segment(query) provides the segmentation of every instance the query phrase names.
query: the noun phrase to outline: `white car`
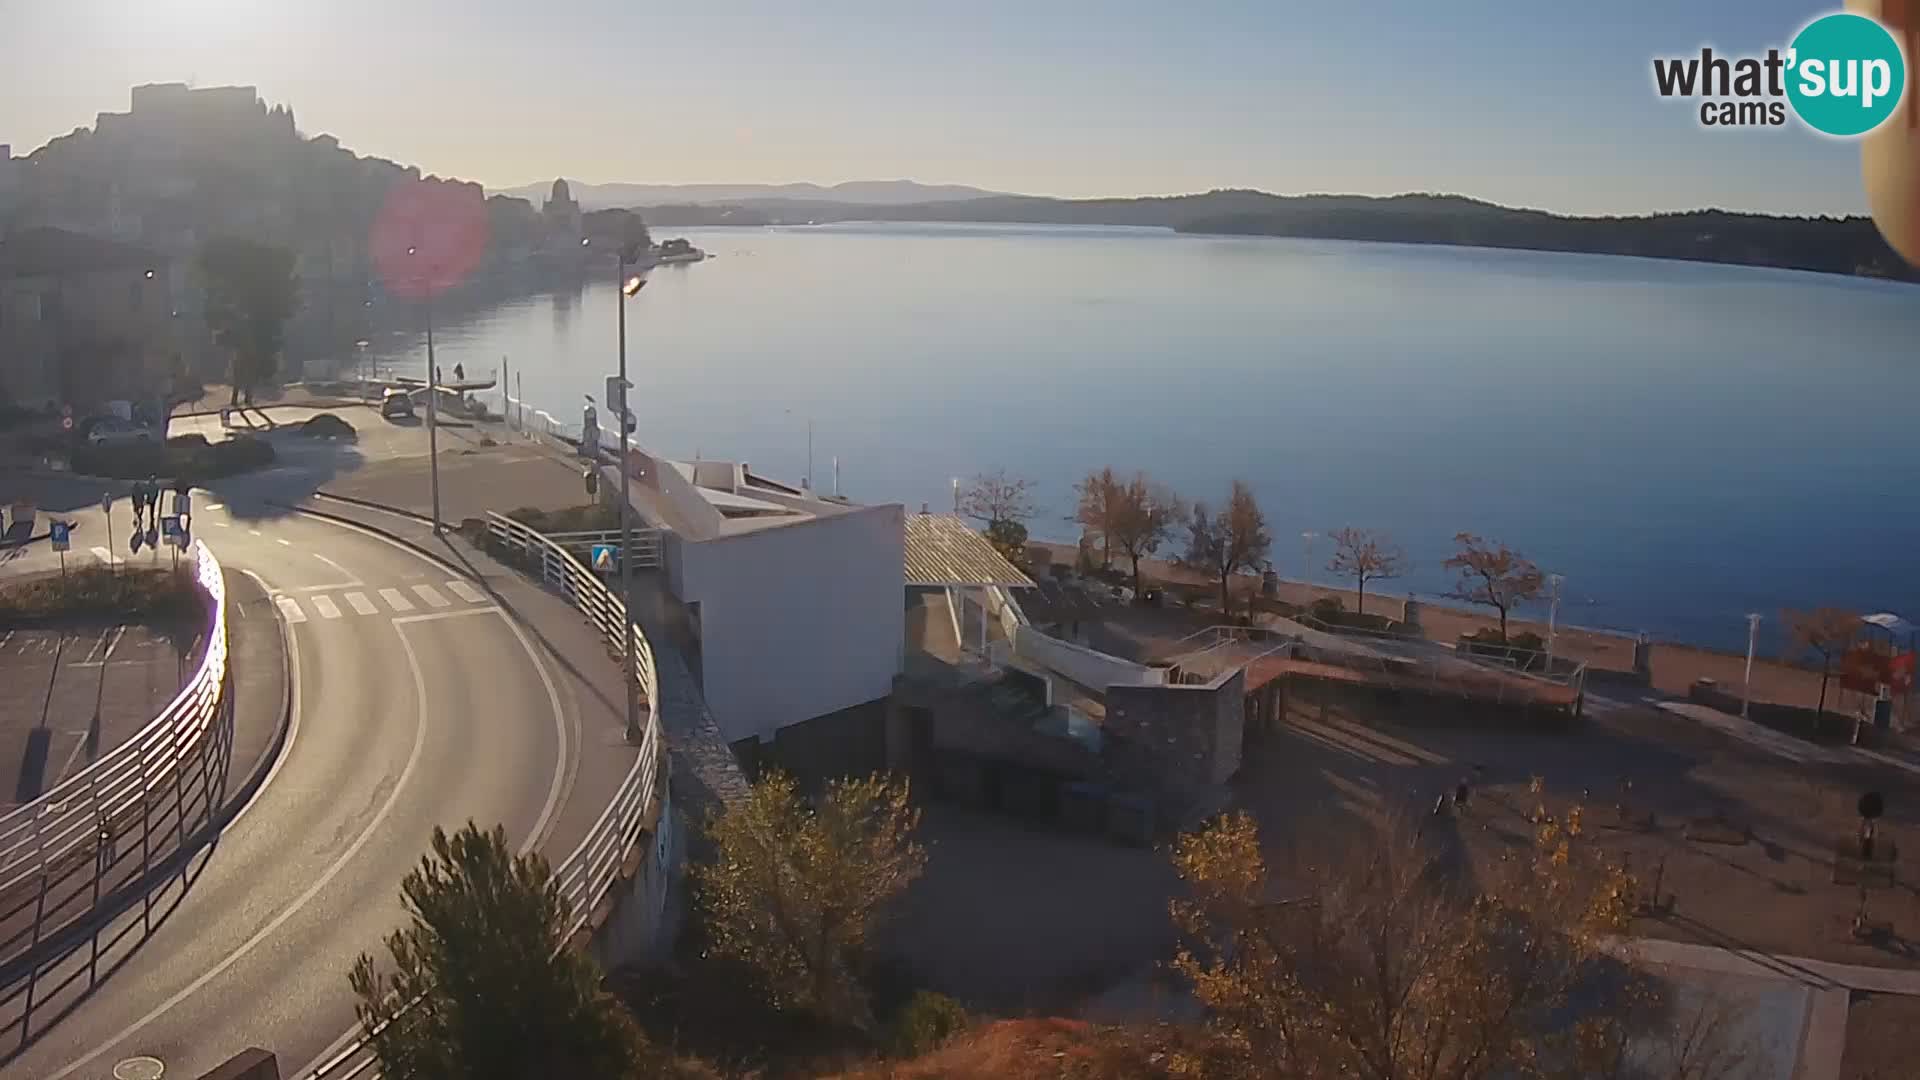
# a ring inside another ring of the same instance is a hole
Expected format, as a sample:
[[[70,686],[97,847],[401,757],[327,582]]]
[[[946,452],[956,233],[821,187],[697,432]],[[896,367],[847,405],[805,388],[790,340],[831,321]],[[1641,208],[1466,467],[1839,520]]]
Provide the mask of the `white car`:
[[[87,441],[94,446],[126,444],[148,444],[155,441],[154,432],[150,428],[112,417],[97,420],[88,432]]]

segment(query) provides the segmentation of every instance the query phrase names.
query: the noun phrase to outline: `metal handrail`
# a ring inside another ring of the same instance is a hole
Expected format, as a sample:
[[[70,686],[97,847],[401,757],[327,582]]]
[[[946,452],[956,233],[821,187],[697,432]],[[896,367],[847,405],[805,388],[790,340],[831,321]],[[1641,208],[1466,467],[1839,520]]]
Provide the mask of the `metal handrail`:
[[[0,816],[0,898],[24,884],[44,877],[78,851],[90,848],[98,839],[103,822],[115,823],[123,812],[140,807],[156,787],[170,781],[213,724],[220,710],[227,673],[228,643],[225,588],[221,568],[203,541],[195,541],[189,553],[198,587],[208,595],[213,613],[205,653],[196,671],[167,706],[135,735],[41,796]]]
[[[657,789],[660,732],[656,674],[650,645],[642,632],[627,619],[624,606],[578,558],[545,535],[498,513],[486,514],[489,537],[537,562],[541,582],[557,590],[598,628],[611,645],[618,646],[623,625],[633,649],[635,675],[646,703],[647,714],[639,756],[608,804],[573,851],[554,867],[553,875],[572,913],[565,937],[572,939],[587,923],[616,880],[627,855],[644,831]],[[307,1075],[306,1080],[343,1080],[376,1075],[377,1060],[367,1037],[360,1037]]]

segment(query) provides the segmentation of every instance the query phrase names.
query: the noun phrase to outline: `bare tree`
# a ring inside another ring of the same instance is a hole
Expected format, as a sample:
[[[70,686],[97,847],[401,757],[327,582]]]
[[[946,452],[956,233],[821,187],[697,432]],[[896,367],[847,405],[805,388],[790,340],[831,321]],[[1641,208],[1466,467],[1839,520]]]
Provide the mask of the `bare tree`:
[[[1823,607],[1807,611],[1783,610],[1781,618],[1788,629],[1790,648],[1797,652],[1818,654],[1822,661],[1820,692],[1815,721],[1823,714],[1833,662],[1843,655],[1860,633],[1860,618],[1857,612],[1837,607]]]
[[[961,489],[959,500],[960,512],[989,526],[1002,523],[1024,524],[1034,516],[1035,508],[1031,482],[1025,478],[1010,474],[1004,468],[974,475]]]
[[[1356,579],[1357,590],[1356,612],[1364,613],[1365,588],[1368,581],[1399,578],[1406,570],[1407,560],[1403,550],[1382,533],[1372,530],[1347,527],[1333,531],[1330,536],[1334,544],[1334,554],[1328,564],[1329,571]]]
[[[1632,881],[1582,837],[1579,808],[1540,824],[1532,844],[1475,867],[1473,882],[1464,881],[1457,856],[1402,821],[1389,822],[1384,837],[1367,825],[1300,833],[1319,845],[1271,871],[1252,817],[1235,812],[1177,840],[1172,861],[1191,891],[1170,906],[1185,943],[1173,962],[1207,1010],[1216,1045],[1238,1059],[1219,1062],[1207,1076],[1349,1076],[1369,1080],[1478,1080],[1621,1075],[1624,1064],[1659,1060],[1660,1075],[1687,1080],[1737,1076],[1737,1065],[1705,1053],[1711,1032],[1695,1024],[1674,1032],[1689,1064],[1670,1072],[1645,1041],[1671,1030],[1662,989],[1615,957],[1609,942],[1631,922]]]
[[[1140,560],[1155,553],[1168,536],[1178,518],[1181,508],[1175,495],[1152,484],[1144,472],[1138,472],[1132,480],[1112,493],[1113,503],[1109,535],[1114,543],[1131,561],[1133,587],[1137,594],[1141,587]]]
[[[1110,466],[1090,473],[1076,485],[1078,500],[1074,520],[1101,544],[1103,570],[1110,567],[1114,542],[1115,511],[1118,501],[1117,495],[1121,486]]]
[[[1450,597],[1493,608],[1498,612],[1502,642],[1508,638],[1508,614],[1518,603],[1537,597],[1544,586],[1544,575],[1534,563],[1503,545],[1485,540],[1470,532],[1460,532],[1454,539],[1460,550],[1444,562],[1443,567],[1458,574],[1458,582]]]
[[[1263,515],[1251,490],[1243,481],[1234,480],[1226,507],[1215,512],[1203,501],[1194,504],[1188,526],[1189,534],[1187,551],[1181,562],[1190,569],[1207,574],[1219,583],[1223,618],[1231,615],[1230,582],[1235,573],[1256,568],[1264,562],[1271,546],[1271,539]]]

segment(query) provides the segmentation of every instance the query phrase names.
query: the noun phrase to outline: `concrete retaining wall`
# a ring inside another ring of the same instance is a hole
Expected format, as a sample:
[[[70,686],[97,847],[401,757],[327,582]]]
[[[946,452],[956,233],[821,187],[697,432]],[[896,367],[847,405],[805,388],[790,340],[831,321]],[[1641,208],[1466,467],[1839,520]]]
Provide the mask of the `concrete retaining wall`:
[[[1165,686],[1167,681],[1166,669],[1147,667],[1053,637],[1027,625],[1016,625],[1013,637],[1015,656],[1057,673],[1091,690],[1102,691],[1114,686]]]

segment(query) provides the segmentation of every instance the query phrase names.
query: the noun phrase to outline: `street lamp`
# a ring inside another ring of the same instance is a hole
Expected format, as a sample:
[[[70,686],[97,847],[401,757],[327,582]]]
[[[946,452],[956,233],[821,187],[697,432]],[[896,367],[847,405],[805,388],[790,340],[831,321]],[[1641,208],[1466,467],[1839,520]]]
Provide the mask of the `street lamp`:
[[[437,368],[435,356],[430,292],[423,292],[423,304],[426,332],[427,364],[427,425],[429,440],[430,482],[432,502],[432,525],[434,537],[438,537],[442,532],[440,490],[437,457]],[[410,246],[405,250],[409,258],[417,254],[417,246]]]
[[[1744,673],[1741,717],[1747,719],[1750,698],[1751,676],[1757,638],[1757,629],[1762,617],[1759,613],[1750,613],[1746,615],[1749,625],[1749,639]]]
[[[1311,554],[1313,543],[1318,534],[1314,531],[1305,531],[1301,534],[1303,542],[1303,565],[1302,584],[1308,586],[1308,596],[1311,600]]]
[[[616,269],[618,324],[618,377],[621,394],[620,401],[608,403],[615,413],[619,433],[620,505],[621,538],[620,551],[622,606],[627,622],[623,637],[623,673],[626,686],[626,739],[631,744],[641,738],[637,714],[637,688],[633,637],[631,520],[632,506],[630,496],[631,467],[628,458],[629,434],[629,409],[627,397],[631,384],[628,378],[626,321],[626,301],[635,296],[644,288],[647,278],[638,274],[629,274],[629,267],[637,263],[643,245],[636,241],[629,241],[617,250]],[[586,246],[589,238],[583,238],[582,247]]]
[[[1557,626],[1557,609],[1560,598],[1560,590],[1565,578],[1558,573],[1549,575],[1550,597],[1549,629],[1546,652],[1547,660],[1547,674],[1551,675],[1551,670]]]

